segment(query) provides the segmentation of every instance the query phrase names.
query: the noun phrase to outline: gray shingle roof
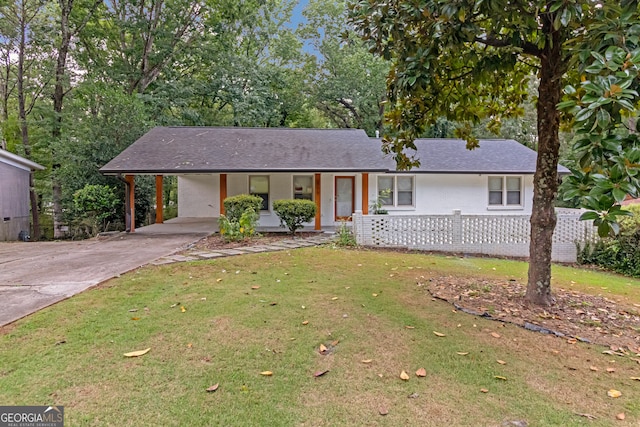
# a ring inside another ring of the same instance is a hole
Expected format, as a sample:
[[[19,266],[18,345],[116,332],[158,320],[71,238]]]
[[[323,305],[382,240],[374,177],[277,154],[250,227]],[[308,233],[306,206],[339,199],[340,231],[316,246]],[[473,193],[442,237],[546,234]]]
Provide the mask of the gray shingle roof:
[[[355,129],[316,129],[209,127],[157,127],[148,132],[120,154],[99,170],[104,174],[164,174],[258,172],[380,172],[395,171],[396,164],[388,155],[385,159],[382,153],[380,140],[367,137],[364,131]],[[534,174],[536,166],[536,152],[512,140],[481,140],[479,149],[467,150],[464,141],[452,139],[418,139],[416,156],[422,164],[409,172],[414,173],[477,173]],[[559,167],[560,173],[568,173],[567,168]]]
[[[410,155],[415,153],[415,157],[420,160],[420,167],[412,169],[411,173],[490,173],[513,174],[535,174],[537,153],[514,140],[479,140],[479,147],[472,150],[467,150],[465,141],[457,139],[417,139],[415,143],[417,151],[408,150],[406,154]],[[388,167],[394,170],[395,166],[393,159],[388,159]],[[562,173],[568,173],[569,169],[559,166],[558,171]]]
[[[169,173],[244,172],[262,171],[273,172],[300,171],[315,172],[330,171],[382,171],[386,169],[379,145],[373,144],[362,129],[316,129],[213,127],[157,127],[147,133],[99,170],[105,174],[130,173]]]

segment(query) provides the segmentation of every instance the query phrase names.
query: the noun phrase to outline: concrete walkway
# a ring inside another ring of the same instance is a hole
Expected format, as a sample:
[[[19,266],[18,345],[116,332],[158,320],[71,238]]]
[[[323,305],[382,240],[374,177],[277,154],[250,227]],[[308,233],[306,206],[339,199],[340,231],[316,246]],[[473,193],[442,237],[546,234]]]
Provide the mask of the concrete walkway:
[[[231,250],[204,251],[190,250],[194,243],[212,233],[211,220],[182,220],[140,228],[134,233],[118,233],[106,237],[80,241],[36,242],[0,242],[0,327],[8,324],[48,306],[70,297],[98,284],[146,264],[160,264],[260,252],[290,249],[321,244],[332,238],[332,234],[319,234],[308,239],[286,239],[275,244],[240,248]]]
[[[150,263],[154,265],[160,265],[178,262],[201,260],[255,253],[269,252],[315,246],[329,242],[334,239],[334,235],[329,233],[320,233],[316,236],[303,238],[285,239],[266,245],[257,245],[234,248],[235,249],[218,249],[212,250],[190,249],[181,254],[174,254],[162,257]]]

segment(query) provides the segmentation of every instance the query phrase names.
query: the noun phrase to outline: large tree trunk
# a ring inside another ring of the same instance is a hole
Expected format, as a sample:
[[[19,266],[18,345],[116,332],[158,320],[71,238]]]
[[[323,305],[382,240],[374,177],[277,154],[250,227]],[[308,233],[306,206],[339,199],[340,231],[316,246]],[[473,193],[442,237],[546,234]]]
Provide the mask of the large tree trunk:
[[[18,111],[22,142],[26,158],[31,159],[31,149],[28,132],[27,115],[27,110],[25,97],[24,78],[24,68],[26,49],[27,34],[26,33],[28,24],[26,6],[24,0],[20,5],[21,9],[20,13],[19,24],[20,36],[18,54],[17,80],[18,100]],[[34,240],[39,240],[41,235],[39,221],[39,213],[38,209],[37,196],[34,185],[34,172],[32,171],[29,178],[31,211],[33,228],[31,236]]]
[[[538,151],[536,172],[534,176],[534,189],[531,219],[530,254],[526,298],[529,302],[539,305],[550,305],[554,302],[551,292],[551,262],[552,240],[556,222],[554,203],[558,188],[558,175],[557,170],[559,154],[559,137],[560,117],[556,106],[560,101],[562,94],[562,76],[567,68],[562,53],[560,35],[556,31],[550,38],[547,45],[540,53],[540,68],[539,94],[537,106]]]
[[[73,0],[60,1],[61,11],[60,23],[61,39],[56,62],[55,83],[54,91],[53,95],[54,119],[52,131],[52,137],[53,141],[58,141],[61,136],[62,114],[64,95],[64,88],[66,72],[66,63],[71,37],[69,25],[69,19],[71,11],[73,7]],[[57,156],[53,150],[52,181],[53,226],[54,238],[63,238],[66,234],[63,229],[62,188],[57,174],[60,168],[60,164],[57,160]]]

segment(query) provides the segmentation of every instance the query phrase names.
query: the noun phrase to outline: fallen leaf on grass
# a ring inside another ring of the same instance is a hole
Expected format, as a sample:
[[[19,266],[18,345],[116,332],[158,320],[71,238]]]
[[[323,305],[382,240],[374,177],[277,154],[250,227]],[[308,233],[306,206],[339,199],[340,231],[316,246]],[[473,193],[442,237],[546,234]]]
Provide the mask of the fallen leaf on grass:
[[[619,391],[614,389],[610,389],[607,393],[608,396],[613,398],[617,398],[621,396],[623,394]]]
[[[131,317],[131,320],[136,321],[141,319],[138,317]]]
[[[339,340],[335,340],[331,342],[331,346],[335,347],[336,346],[339,344]]]
[[[494,376],[495,379],[504,380],[502,381],[507,381],[507,378],[503,376]]]
[[[414,326],[406,325],[405,324],[405,328],[408,329],[415,329],[415,328]]]
[[[323,344],[320,344],[319,348],[319,352],[320,354],[324,354],[328,351],[327,347]]]
[[[590,366],[590,370],[596,372],[599,370],[598,368],[594,366]]]
[[[497,363],[502,365],[506,365],[506,362],[502,360],[496,360]]]
[[[500,334],[499,334],[495,332],[491,332],[491,336],[493,336],[495,338],[499,338],[501,337]]]
[[[615,368],[608,368],[605,370],[609,373],[614,373],[616,371]]]
[[[254,290],[260,289],[260,286],[254,285],[256,286],[251,286],[251,289]]]
[[[138,357],[143,355],[149,352],[151,348],[147,348],[147,349],[136,351],[125,353],[124,354],[125,357]]]
[[[616,415],[616,419],[620,420],[624,420],[626,417],[624,413],[620,413]]]
[[[640,381],[640,377],[630,377],[631,381],[632,380]]]
[[[186,308],[183,306],[180,307],[182,313],[186,312]]]
[[[425,368],[421,368],[416,371],[416,376],[421,377],[426,377],[426,372]]]
[[[128,312],[136,312],[139,310],[137,309],[132,309],[128,310]]]
[[[223,279],[222,278],[218,278],[217,280],[216,278],[216,282],[218,282],[218,283],[222,281]]]
[[[260,375],[265,376],[272,376],[273,374],[273,372],[271,371],[262,371],[260,374]]]
[[[379,295],[377,293],[373,293],[372,295],[373,297],[377,297]]]
[[[373,360],[371,359],[363,359],[365,360],[361,360],[361,363],[367,364],[372,363]]]
[[[324,376],[327,372],[328,374],[329,370],[324,370],[322,371],[318,371],[314,373],[314,377],[319,377]]]
[[[488,393],[489,391],[489,390],[485,388],[481,388],[480,391],[480,392],[484,393]]]
[[[306,325],[310,323],[308,322],[310,321],[306,320],[302,322],[302,325]]]
[[[218,389],[219,385],[218,383],[215,384],[206,389],[207,392],[214,392]]]
[[[442,333],[434,331],[433,330],[433,334],[439,337],[445,337],[446,335]]]
[[[169,307],[172,308],[173,308],[179,305],[180,303],[179,302],[174,304],[173,304]]]
[[[272,302],[271,301],[270,306],[274,306],[277,305],[277,302]]]
[[[457,356],[458,355],[464,356],[469,354],[469,352],[456,352]]]
[[[336,300],[339,298],[337,297],[333,297],[332,300]]]
[[[405,381],[408,381],[410,377],[409,376],[404,370],[403,370],[400,375],[400,378]]]
[[[379,414],[383,416],[387,415],[389,412],[387,408],[382,407],[380,408],[379,409]]]

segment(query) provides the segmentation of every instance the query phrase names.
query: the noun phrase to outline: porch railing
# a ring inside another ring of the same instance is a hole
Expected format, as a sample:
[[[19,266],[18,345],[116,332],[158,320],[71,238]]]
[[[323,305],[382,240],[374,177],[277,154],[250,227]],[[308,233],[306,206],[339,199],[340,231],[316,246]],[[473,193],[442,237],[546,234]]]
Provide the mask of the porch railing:
[[[401,247],[424,250],[481,254],[501,256],[528,257],[529,253],[530,225],[530,215],[463,215],[460,210],[454,210],[451,215],[363,215],[360,210],[354,214],[352,224],[357,243],[362,245],[388,247]],[[559,262],[575,262],[577,258],[577,244],[583,247],[585,243],[597,240],[597,230],[589,221],[579,221],[580,211],[575,210],[561,209],[557,211],[557,223],[553,238],[552,260]]]

